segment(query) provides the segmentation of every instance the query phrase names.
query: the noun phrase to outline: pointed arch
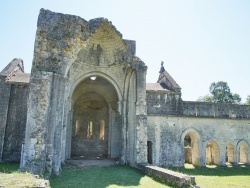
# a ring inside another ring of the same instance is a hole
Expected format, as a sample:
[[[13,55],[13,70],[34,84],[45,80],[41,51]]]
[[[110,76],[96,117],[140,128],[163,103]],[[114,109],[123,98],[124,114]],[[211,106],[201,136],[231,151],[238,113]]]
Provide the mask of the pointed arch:
[[[207,142],[206,147],[206,164],[212,164],[219,165],[220,163],[220,150],[218,142],[215,141],[215,139],[213,140],[209,140],[211,141]]]
[[[248,164],[249,162],[249,147],[250,149],[249,144],[246,140],[240,140],[237,144],[236,150],[237,152],[237,160],[238,164]]]
[[[184,152],[184,162],[187,163],[191,163],[194,165],[199,165],[200,163],[200,152],[199,145],[200,135],[198,131],[196,129],[192,128],[187,128],[189,129],[184,130],[181,135],[181,140]]]
[[[81,82],[84,80],[93,76],[99,76],[111,83],[114,87],[116,91],[119,101],[122,101],[122,93],[120,88],[116,81],[108,75],[102,72],[96,71],[91,71],[93,72],[85,73],[83,74],[78,76],[78,77],[74,82],[72,85],[70,90],[71,92],[69,96],[73,96],[72,95],[75,90],[75,89],[79,84]]]

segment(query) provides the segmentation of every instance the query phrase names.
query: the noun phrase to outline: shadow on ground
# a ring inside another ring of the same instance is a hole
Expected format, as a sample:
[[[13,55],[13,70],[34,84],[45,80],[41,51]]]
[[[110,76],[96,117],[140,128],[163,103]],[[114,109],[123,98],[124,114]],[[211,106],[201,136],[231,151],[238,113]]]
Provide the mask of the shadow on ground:
[[[168,169],[191,175],[212,176],[246,176],[250,175],[250,166],[248,165],[234,165],[216,166],[212,166],[208,165],[205,167],[193,167],[193,165],[190,169],[190,165],[186,165],[185,163],[185,167],[176,167],[168,168]]]

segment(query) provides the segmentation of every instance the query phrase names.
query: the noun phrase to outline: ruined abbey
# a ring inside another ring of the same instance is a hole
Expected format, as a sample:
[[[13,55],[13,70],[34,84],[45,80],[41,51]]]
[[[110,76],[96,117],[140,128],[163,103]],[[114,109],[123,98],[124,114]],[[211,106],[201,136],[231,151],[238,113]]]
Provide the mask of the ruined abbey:
[[[250,106],[183,101],[181,95],[181,88],[165,69],[163,63],[160,68],[158,83],[146,83],[147,66],[136,54],[136,41],[123,39],[121,34],[107,19],[99,18],[87,21],[77,16],[55,13],[48,10],[41,9],[38,19],[31,74],[24,73],[24,62],[20,59],[13,59],[0,73],[0,161],[20,161],[20,167],[36,174],[51,173],[59,174],[61,163],[71,158],[112,158],[123,164],[134,166],[140,163],[148,163],[160,166],[183,166],[185,162],[202,166],[208,164],[224,165],[228,162],[236,165],[240,163],[250,163]]]

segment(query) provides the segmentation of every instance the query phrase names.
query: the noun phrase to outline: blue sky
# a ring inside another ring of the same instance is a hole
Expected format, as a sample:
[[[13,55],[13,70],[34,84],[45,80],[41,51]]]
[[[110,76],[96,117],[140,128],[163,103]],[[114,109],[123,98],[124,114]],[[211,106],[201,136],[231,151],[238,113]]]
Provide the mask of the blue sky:
[[[128,0],[124,1],[110,0],[75,0],[67,1],[51,0],[35,1],[29,0],[23,1],[14,0],[12,1],[0,1],[0,71],[15,57],[24,59],[26,72],[30,72],[32,61],[37,19],[41,7],[56,12],[77,15],[87,20],[99,17],[104,17],[110,20],[113,24],[123,35],[124,39],[136,40],[137,46],[136,54],[145,62],[148,67],[147,76],[147,82],[152,83],[156,82],[158,77],[161,61],[165,62],[165,68],[182,88],[182,96],[183,100],[195,100],[199,97],[209,93],[209,87],[212,82],[223,81],[228,82],[232,92],[240,94],[244,102],[247,96],[250,95],[250,0],[187,0],[183,1],[175,0]]]

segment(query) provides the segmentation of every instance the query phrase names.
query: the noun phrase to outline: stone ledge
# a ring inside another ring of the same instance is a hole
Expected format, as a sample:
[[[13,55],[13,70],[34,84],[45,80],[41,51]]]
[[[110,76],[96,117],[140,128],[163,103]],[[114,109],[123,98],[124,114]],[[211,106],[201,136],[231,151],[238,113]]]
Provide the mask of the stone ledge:
[[[154,166],[150,166],[146,164],[139,164],[138,167],[139,169],[149,176],[158,181],[165,184],[175,187],[193,187],[193,185],[195,185],[195,177],[180,173],[165,169],[160,167]],[[198,186],[194,186],[197,187],[199,187]]]

